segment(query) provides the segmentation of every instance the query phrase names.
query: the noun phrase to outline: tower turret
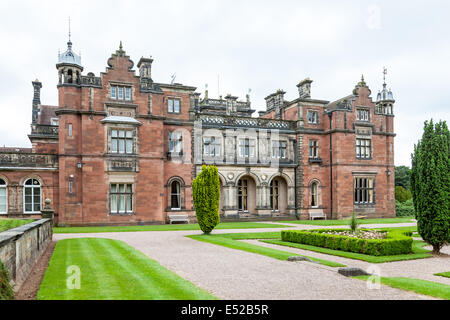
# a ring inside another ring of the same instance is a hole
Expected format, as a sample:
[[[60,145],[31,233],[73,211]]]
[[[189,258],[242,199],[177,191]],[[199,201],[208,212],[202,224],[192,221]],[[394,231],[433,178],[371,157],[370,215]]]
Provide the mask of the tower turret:
[[[376,111],[378,114],[393,115],[393,108],[395,101],[393,97],[393,94],[391,90],[387,90],[386,78],[387,70],[385,67],[383,70],[384,77],[383,75],[383,88],[382,90],[378,92],[377,96],[376,105]]]
[[[67,43],[67,50],[63,53],[58,55],[58,62],[56,65],[58,72],[59,77],[59,81],[58,85],[72,84],[79,85],[81,82],[81,72],[83,71],[83,67],[81,64],[81,56],[75,53],[72,48],[72,43],[70,37],[70,24],[69,27],[69,40]]]

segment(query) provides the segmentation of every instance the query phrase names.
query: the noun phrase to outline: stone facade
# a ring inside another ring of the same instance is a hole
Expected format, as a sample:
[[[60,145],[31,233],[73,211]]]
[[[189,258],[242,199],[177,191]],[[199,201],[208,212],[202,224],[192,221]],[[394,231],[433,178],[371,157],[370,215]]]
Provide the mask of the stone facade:
[[[82,74],[81,60],[71,61],[72,47],[71,42],[67,52],[60,55],[57,66],[59,78],[58,91],[58,106],[41,105],[40,98],[41,83],[37,80],[32,82],[34,91],[30,140],[33,149],[0,149],[0,202],[2,189],[6,190],[6,209],[2,212],[8,216],[37,216],[44,198],[52,199],[55,210],[55,219],[59,225],[100,225],[166,223],[170,214],[186,214],[195,219],[192,197],[191,184],[203,164],[215,164],[219,169],[221,184],[221,214],[226,218],[293,216],[308,220],[310,213],[323,213],[329,218],[344,218],[354,211],[369,216],[395,216],[394,186],[393,103],[392,94],[379,93],[376,103],[372,101],[369,89],[363,80],[357,84],[351,95],[334,102],[311,99],[311,80],[306,79],[298,84],[299,98],[286,102],[283,89],[266,97],[267,109],[254,118],[249,95],[242,101],[231,95],[212,100],[206,91],[202,100],[195,87],[174,83],[166,84],[153,81],[151,70],[153,59],[141,58],[137,65],[139,75],[133,70],[134,63],[121,46],[107,61],[108,68],[97,77],[94,73]]]

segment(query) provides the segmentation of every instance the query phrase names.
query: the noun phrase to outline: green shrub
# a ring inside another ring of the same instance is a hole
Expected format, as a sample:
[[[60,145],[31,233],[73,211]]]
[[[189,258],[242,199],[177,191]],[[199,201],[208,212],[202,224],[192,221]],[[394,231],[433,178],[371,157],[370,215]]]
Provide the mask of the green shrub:
[[[209,234],[216,226],[220,221],[219,210],[220,188],[220,182],[217,167],[203,165],[201,173],[193,180],[192,185],[193,199],[198,223],[201,229],[205,234]]]
[[[342,229],[331,230],[329,229],[325,230],[320,230],[303,231],[299,230],[283,230],[281,233],[281,237],[283,241],[305,244],[337,250],[365,254],[375,256],[381,256],[405,254],[411,253],[413,240],[411,237],[412,233],[402,231],[394,230],[387,233],[386,239],[362,239],[340,235],[335,235],[325,234],[326,231],[342,231]]]
[[[352,217],[349,224],[351,230],[354,234],[356,232],[359,224],[357,220],[355,212],[353,212],[352,215]]]
[[[415,216],[415,213],[413,201],[414,200],[410,199],[402,203],[396,200],[396,216],[399,217],[411,216]]]
[[[401,186],[396,186],[395,189],[395,197],[396,201],[403,203],[410,199],[412,199],[412,194],[410,190],[408,190]]]
[[[10,284],[10,276],[8,271],[2,262],[0,260],[0,300],[13,300],[14,298],[14,292],[12,287]]]

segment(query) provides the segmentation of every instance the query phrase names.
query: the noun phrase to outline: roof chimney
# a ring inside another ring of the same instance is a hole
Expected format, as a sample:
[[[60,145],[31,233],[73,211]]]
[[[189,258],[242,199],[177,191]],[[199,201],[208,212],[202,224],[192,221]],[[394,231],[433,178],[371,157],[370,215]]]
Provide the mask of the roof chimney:
[[[311,84],[313,81],[309,79],[311,78],[307,78],[303,80],[297,85],[299,93],[299,98],[302,99],[307,99],[311,98]]]
[[[35,124],[37,123],[38,115],[40,108],[41,103],[40,98],[40,91],[42,87],[42,83],[37,79],[35,81],[31,81],[34,89],[34,94],[32,104],[32,123]]]

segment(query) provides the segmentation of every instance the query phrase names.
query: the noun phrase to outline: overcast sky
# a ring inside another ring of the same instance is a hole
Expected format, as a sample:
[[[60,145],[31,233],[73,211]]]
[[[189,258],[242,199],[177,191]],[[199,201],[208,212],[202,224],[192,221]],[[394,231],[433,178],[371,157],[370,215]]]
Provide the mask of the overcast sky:
[[[203,95],[206,83],[209,87],[210,96],[218,97],[218,75],[220,80],[220,95],[230,93],[244,99],[250,87],[253,108],[260,111],[265,108],[265,97],[280,88],[286,91],[285,99],[292,100],[298,97],[296,84],[308,76],[312,79],[312,98],[334,101],[349,94],[363,74],[374,98],[382,87],[383,67],[388,69],[387,82],[395,97],[395,165],[410,165],[410,156],[414,145],[421,136],[424,120],[432,118],[449,121],[450,57],[450,2],[446,0],[438,1],[264,1],[260,0],[250,1],[113,1],[23,1],[1,0],[0,6],[0,145],[26,147],[31,145],[27,136],[30,130],[33,91],[31,81],[37,78],[43,83],[41,104],[57,105],[57,73],[56,66],[58,50],[65,51],[68,38],[68,20],[70,15],[73,47],[77,53],[81,52],[84,72],[104,73],[107,60],[122,40],[124,49],[136,64],[141,56],[152,56],[154,60],[152,71],[154,81],[170,83],[172,74],[176,74],[175,82],[196,86]]]

